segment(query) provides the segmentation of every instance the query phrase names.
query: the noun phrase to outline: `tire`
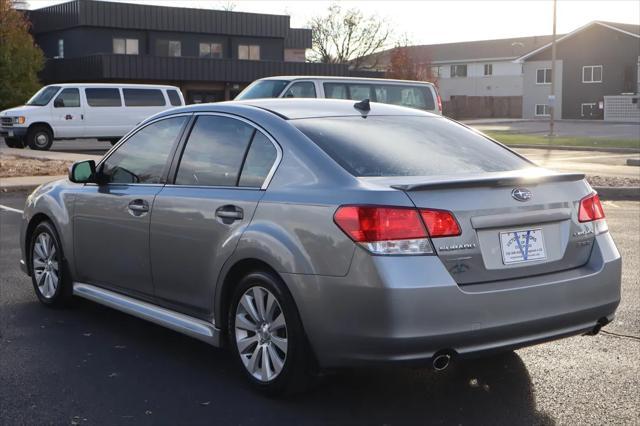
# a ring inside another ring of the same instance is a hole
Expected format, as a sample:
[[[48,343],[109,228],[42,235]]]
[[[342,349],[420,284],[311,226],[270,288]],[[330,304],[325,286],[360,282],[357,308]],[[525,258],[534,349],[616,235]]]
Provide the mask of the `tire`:
[[[53,135],[51,131],[48,127],[40,125],[36,125],[30,129],[27,133],[26,141],[30,148],[34,150],[48,150],[51,148],[53,141]]]
[[[38,224],[32,234],[29,244],[29,265],[32,281],[36,295],[42,304],[51,307],[61,307],[67,305],[72,295],[72,284],[64,261],[64,257],[58,235],[51,222],[45,221]]]
[[[24,148],[24,143],[22,139],[18,138],[10,138],[6,137],[5,139],[4,137],[5,144],[10,148],[16,148],[20,149]]]
[[[228,321],[228,335],[232,352],[244,374],[255,389],[268,395],[291,394],[304,390],[310,382],[310,352],[297,309],[292,297],[279,277],[270,272],[257,271],[248,274],[240,280],[231,299]],[[260,298],[263,302],[263,310],[256,303]],[[264,364],[265,354],[269,357]],[[275,302],[271,304],[271,296]]]

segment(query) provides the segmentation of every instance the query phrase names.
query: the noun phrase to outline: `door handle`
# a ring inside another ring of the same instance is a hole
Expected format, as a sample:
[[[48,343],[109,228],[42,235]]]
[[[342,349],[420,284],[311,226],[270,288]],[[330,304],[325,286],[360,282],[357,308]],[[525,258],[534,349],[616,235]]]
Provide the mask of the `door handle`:
[[[128,204],[128,208],[131,214],[135,216],[139,216],[148,212],[149,210],[149,205],[147,201],[141,199],[137,199],[132,201]]]
[[[239,220],[243,219],[243,210],[236,206],[230,205],[220,207],[216,211],[216,216],[224,221],[232,221]]]

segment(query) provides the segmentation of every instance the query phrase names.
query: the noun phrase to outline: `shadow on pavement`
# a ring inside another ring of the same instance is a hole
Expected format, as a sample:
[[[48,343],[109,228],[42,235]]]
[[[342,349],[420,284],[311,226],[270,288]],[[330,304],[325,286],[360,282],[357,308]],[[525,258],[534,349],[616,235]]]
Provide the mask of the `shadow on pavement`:
[[[15,420],[30,423],[88,422],[87,424],[288,424],[489,424],[554,424],[553,420],[536,409],[531,380],[526,367],[515,352],[489,358],[461,362],[440,373],[422,369],[391,368],[341,371],[325,377],[307,393],[284,399],[270,399],[255,393],[249,388],[235,362],[227,352],[113,310],[79,299],[70,310],[52,310],[41,307],[36,301],[13,304],[6,313],[9,321],[21,324],[21,334],[0,349],[4,365],[19,365],[14,371],[1,373],[6,379],[5,392],[11,395],[11,405],[5,406],[8,421]]]

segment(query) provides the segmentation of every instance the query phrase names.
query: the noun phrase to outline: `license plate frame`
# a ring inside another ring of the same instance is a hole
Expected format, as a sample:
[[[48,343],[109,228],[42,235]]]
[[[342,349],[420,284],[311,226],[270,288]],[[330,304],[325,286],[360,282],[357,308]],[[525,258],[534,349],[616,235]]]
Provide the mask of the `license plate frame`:
[[[507,266],[515,264],[531,263],[548,259],[547,255],[542,228],[529,228],[527,229],[512,230],[499,232],[499,238],[503,264]]]

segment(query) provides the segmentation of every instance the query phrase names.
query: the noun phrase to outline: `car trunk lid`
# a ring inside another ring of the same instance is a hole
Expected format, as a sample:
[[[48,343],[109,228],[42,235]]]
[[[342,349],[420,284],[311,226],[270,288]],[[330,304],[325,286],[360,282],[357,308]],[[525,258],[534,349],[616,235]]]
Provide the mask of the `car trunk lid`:
[[[454,214],[462,231],[459,236],[432,238],[436,252],[456,281],[462,285],[537,275],[579,267],[587,262],[590,254],[594,236],[593,223],[579,223],[577,216],[579,201],[592,191],[582,174],[556,173],[536,168],[523,171],[447,176],[421,177],[401,177],[361,178],[369,184],[389,186],[405,192],[418,208],[449,210]],[[519,189],[532,195],[529,199],[521,200],[513,192]]]

